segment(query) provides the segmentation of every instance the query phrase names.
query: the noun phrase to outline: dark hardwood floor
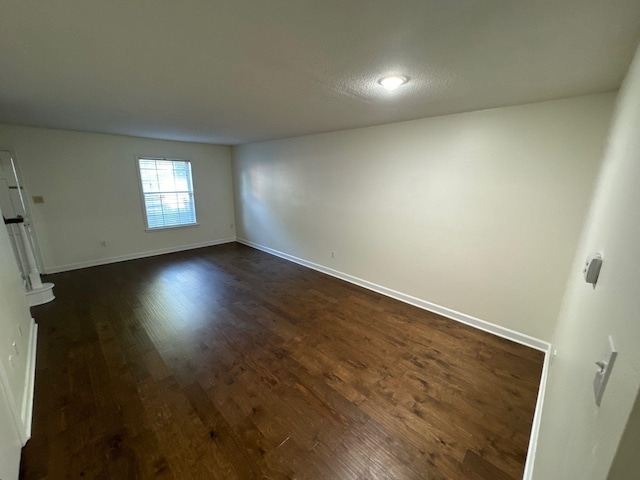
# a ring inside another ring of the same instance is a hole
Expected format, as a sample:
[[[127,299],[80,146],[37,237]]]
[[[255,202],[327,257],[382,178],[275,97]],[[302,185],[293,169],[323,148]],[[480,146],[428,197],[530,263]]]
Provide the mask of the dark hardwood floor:
[[[23,480],[79,478],[110,479],[160,478],[171,479],[378,479],[517,480],[522,474],[543,359],[541,353],[236,243],[46,276],[56,284],[56,301],[31,310],[40,327],[33,434],[23,453],[21,473]]]

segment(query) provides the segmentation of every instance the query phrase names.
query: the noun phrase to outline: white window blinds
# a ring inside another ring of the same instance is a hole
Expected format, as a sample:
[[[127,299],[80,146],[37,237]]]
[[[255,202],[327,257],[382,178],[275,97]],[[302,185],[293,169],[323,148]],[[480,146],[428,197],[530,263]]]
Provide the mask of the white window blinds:
[[[196,217],[193,186],[190,161],[146,158],[138,158],[139,168],[147,225],[147,229],[156,229],[196,224]]]

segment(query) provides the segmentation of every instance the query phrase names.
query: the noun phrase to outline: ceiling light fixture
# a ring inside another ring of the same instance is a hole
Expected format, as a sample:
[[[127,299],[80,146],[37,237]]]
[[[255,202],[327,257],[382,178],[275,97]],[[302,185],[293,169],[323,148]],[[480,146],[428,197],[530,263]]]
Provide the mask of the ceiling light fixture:
[[[388,90],[394,90],[400,86],[407,83],[409,80],[406,76],[398,75],[389,75],[379,79],[378,82],[379,84]]]

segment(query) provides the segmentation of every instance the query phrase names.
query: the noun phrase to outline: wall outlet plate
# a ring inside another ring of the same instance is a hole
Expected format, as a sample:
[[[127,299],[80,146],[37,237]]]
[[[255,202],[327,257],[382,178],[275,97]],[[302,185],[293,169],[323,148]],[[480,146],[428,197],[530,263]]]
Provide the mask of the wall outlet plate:
[[[609,335],[609,346],[607,351],[605,354],[605,359],[596,363],[598,370],[594,379],[593,384],[596,405],[600,406],[605,389],[609,379],[618,354],[614,346],[613,338]]]

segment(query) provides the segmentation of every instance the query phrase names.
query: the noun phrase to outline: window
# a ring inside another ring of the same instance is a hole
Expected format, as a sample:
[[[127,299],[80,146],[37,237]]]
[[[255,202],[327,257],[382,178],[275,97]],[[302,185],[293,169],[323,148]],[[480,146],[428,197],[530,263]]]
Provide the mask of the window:
[[[147,225],[147,229],[158,229],[196,224],[195,204],[190,161],[186,160],[178,160],[147,158],[139,158],[138,163]]]

